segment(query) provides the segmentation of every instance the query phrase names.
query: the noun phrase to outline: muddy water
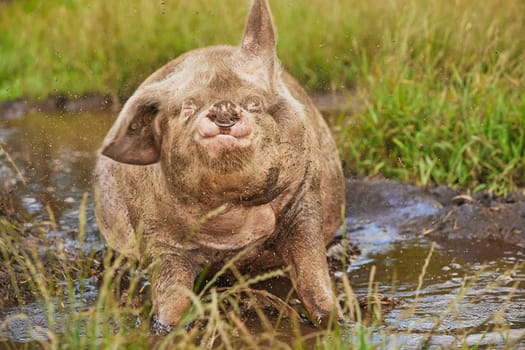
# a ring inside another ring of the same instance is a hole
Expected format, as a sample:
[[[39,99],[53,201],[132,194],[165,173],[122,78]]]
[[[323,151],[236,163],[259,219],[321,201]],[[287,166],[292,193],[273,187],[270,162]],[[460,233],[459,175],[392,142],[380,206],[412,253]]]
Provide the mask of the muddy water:
[[[113,121],[113,116],[106,114],[51,115],[33,114],[22,118],[0,123],[0,142],[19,167],[20,175],[12,169],[5,157],[1,158],[0,176],[3,167],[10,170],[9,176],[16,176],[18,180],[17,194],[25,208],[39,222],[50,223],[50,217],[48,213],[52,212],[59,230],[49,229],[49,235],[61,235],[69,245],[77,245],[74,234],[78,228],[79,209],[83,194],[90,191],[95,152]],[[91,244],[93,249],[102,247],[102,241],[98,234],[91,202],[88,202],[87,214],[87,244]],[[22,184],[21,177],[26,184]]]
[[[505,325],[517,330],[510,337],[522,336],[525,325],[525,292],[523,285],[525,274],[523,267],[525,256],[514,250],[505,251],[502,257],[490,261],[475,259],[470,261],[457,257],[454,250],[443,249],[422,238],[412,237],[408,239],[392,232],[386,233],[365,227],[355,233],[353,240],[362,248],[363,254],[350,267],[350,279],[356,295],[366,295],[370,288],[370,275],[374,265],[373,288],[380,293],[397,299],[401,303],[392,310],[384,314],[384,327],[397,333],[397,341],[407,345],[407,348],[419,348],[427,339],[432,344],[442,344],[455,345],[458,339],[463,339],[465,334],[473,334],[466,340],[475,345],[479,340],[476,336],[498,326]],[[499,342],[503,339],[492,339],[497,333],[493,333],[487,343]],[[425,268],[425,262],[432,249],[432,253]],[[423,274],[421,287],[418,291],[419,280]],[[378,342],[383,344],[384,340],[379,336]],[[521,281],[520,287],[515,286],[517,281]],[[429,340],[427,333],[434,334]],[[464,249],[472,249],[467,244]],[[494,316],[501,312],[500,318]],[[411,335],[403,335],[408,331]]]
[[[401,226],[411,220],[432,215],[438,210],[433,202],[424,199],[397,203],[393,194],[390,199],[391,209],[374,215],[356,214],[348,208],[347,231],[352,241],[359,246],[361,253],[352,263],[347,272],[356,296],[366,296],[372,290],[398,302],[392,309],[383,313],[381,325],[371,336],[376,344],[417,349],[425,344],[455,347],[461,338],[472,344],[487,344],[491,347],[503,344],[507,339],[516,340],[521,337],[520,346],[524,348],[525,310],[525,254],[515,246],[495,242],[472,245],[470,241],[436,245],[419,235],[402,233]],[[51,116],[36,114],[0,123],[0,142],[17,164],[27,185],[17,185],[17,194],[26,210],[41,222],[49,222],[49,235],[59,236],[71,247],[77,247],[77,237],[79,209],[83,194],[90,191],[90,181],[95,152],[113,121],[113,117],[105,114],[86,114]],[[45,337],[46,315],[37,303],[0,310],[0,339],[23,342]],[[104,246],[96,227],[92,204],[87,204],[87,238],[84,250],[97,250]],[[97,291],[93,285],[85,299],[73,300],[75,309],[80,311],[96,301]],[[15,173],[4,156],[0,156],[0,176],[5,172]],[[343,271],[332,271],[337,281]],[[55,227],[48,213],[54,213]],[[71,302],[56,300],[57,304]]]

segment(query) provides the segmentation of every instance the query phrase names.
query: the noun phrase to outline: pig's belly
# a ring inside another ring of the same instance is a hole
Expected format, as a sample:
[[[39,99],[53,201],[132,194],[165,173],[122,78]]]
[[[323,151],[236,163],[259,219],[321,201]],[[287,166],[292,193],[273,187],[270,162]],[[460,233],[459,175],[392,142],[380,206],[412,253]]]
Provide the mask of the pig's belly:
[[[249,208],[235,208],[203,223],[200,228],[195,234],[194,242],[204,247],[216,250],[225,251],[238,250],[250,245],[255,245],[262,243],[274,233],[276,225],[276,220],[274,210],[268,205]]]

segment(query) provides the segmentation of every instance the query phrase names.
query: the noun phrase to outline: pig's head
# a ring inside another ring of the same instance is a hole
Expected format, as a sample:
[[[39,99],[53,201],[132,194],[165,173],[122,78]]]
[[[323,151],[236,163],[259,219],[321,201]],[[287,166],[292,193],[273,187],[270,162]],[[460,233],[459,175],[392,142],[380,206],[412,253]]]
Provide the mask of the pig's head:
[[[148,165],[160,162],[160,168],[171,191],[196,198],[219,196],[224,200],[265,201],[276,195],[283,186],[283,162],[288,162],[302,153],[304,140],[304,107],[294,99],[282,79],[282,71],[276,58],[274,29],[266,0],[255,0],[250,11],[241,47],[218,46],[195,50],[185,54],[162,68],[147,79],[125,105],[116,123],[108,135],[102,153],[118,162],[136,165]]]

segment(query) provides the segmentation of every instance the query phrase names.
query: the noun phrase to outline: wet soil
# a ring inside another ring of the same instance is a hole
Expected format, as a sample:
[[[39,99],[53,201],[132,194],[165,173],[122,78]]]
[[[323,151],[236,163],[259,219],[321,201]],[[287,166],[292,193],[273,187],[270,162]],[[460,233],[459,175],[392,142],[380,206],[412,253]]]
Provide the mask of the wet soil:
[[[123,100],[115,96],[106,96],[95,94],[88,94],[81,96],[52,95],[45,99],[34,99],[22,98],[8,101],[0,102],[0,120],[8,120],[15,119],[33,113],[46,113],[50,114],[73,113],[95,113],[105,111],[114,111],[120,109]]]
[[[389,180],[377,179],[352,179],[347,181],[347,213],[355,220],[372,222],[381,227],[395,226],[402,233],[411,233],[424,236],[442,245],[457,246],[468,242],[472,249],[471,252],[458,250],[457,253],[474,261],[504,256],[505,247],[516,250],[525,248],[525,194],[517,191],[506,197],[498,197],[488,193],[480,193],[470,194],[444,186],[422,188]],[[491,244],[490,253],[481,248]],[[477,253],[490,255],[476,256]]]
[[[371,292],[383,307],[381,328],[396,336],[387,341],[417,349],[424,343],[455,345],[459,336],[467,334],[473,344],[485,333],[484,341],[496,337],[490,332],[503,324],[511,331],[508,336],[515,340],[524,336],[525,322],[525,197],[521,191],[505,197],[496,197],[486,193],[473,194],[441,186],[424,188],[379,178],[347,178],[346,195],[347,202],[345,228],[327,252],[335,284],[340,286],[342,275],[348,276],[355,294],[366,307]],[[49,243],[41,253],[51,255],[60,242],[75,260],[75,252],[81,250],[93,260],[92,276],[88,276],[89,293],[73,300],[78,310],[92,306],[97,296],[97,277],[102,270],[100,263],[105,246],[96,226],[92,204],[88,201],[86,207],[85,239],[79,244],[79,216],[83,193],[89,192],[95,152],[114,119],[114,115],[107,113],[75,113],[56,115],[37,113],[0,122],[0,214],[2,237],[0,244],[6,245],[5,237],[22,242],[28,256],[32,247]],[[9,271],[16,270],[16,258],[2,255],[0,267],[0,338],[12,341],[26,341],[38,338],[38,334],[28,333],[27,323],[6,322],[14,315],[27,314],[30,326],[46,326],[45,315],[29,288],[23,296],[25,304],[21,305],[16,299]],[[291,287],[285,277],[260,285],[261,289],[285,298]],[[346,236],[352,243],[351,247],[344,246]],[[378,342],[384,342],[384,336],[377,333]],[[451,303],[456,303],[453,312],[449,310]],[[7,154],[19,168],[14,168]],[[22,272],[14,278],[24,278]],[[57,284],[61,277],[56,273]],[[501,337],[491,343],[501,342]],[[461,292],[464,296],[456,301]]]

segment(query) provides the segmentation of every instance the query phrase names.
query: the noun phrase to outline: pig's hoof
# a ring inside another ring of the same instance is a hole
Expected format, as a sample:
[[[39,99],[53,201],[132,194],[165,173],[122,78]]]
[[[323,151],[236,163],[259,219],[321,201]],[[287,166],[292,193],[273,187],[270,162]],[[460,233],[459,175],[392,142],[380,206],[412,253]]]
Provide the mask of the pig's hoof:
[[[343,317],[334,316],[332,313],[324,313],[320,314],[317,314],[315,318],[310,318],[310,320],[313,324],[315,326],[319,328],[325,328],[330,326],[332,327],[336,325],[340,326],[344,326],[349,324],[349,321],[348,321]]]
[[[160,322],[157,316],[155,314],[152,319],[151,328],[152,332],[157,335],[166,335],[173,331],[174,327],[170,325],[166,325]]]

